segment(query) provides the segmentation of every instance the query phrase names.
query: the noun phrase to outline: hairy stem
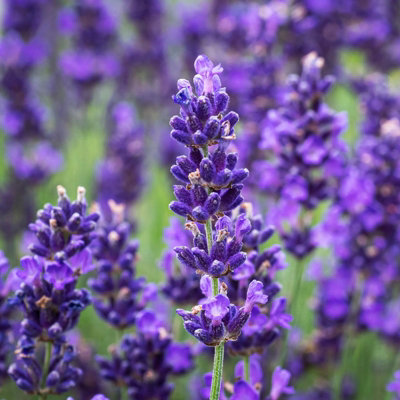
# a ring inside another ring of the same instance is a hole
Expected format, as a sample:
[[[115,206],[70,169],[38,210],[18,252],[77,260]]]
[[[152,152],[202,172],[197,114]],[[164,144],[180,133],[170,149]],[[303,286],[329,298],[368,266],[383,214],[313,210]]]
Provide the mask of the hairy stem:
[[[212,233],[212,224],[211,219],[208,219],[205,225],[206,235],[208,251],[209,255],[210,254],[213,242]]]
[[[224,354],[224,342],[222,342],[217,346],[215,348],[214,360],[213,371],[212,382],[210,396],[210,400],[219,400],[223,368]]]
[[[214,360],[212,376],[212,382],[210,394],[210,400],[219,400],[223,368],[224,354],[224,342],[222,342],[217,346],[215,347]],[[207,244],[209,254],[210,254],[213,242],[212,229],[212,225],[211,218],[209,218],[205,225]],[[214,277],[212,279],[212,292],[213,296],[217,295],[219,291],[219,279]],[[208,157],[208,147],[207,145],[203,147],[203,151],[204,157]]]
[[[292,296],[291,300],[290,309],[295,318],[298,318],[298,311],[299,313],[298,304],[298,298],[301,291],[302,282],[305,263],[305,259],[298,259],[296,265],[295,277],[294,286],[292,292]]]

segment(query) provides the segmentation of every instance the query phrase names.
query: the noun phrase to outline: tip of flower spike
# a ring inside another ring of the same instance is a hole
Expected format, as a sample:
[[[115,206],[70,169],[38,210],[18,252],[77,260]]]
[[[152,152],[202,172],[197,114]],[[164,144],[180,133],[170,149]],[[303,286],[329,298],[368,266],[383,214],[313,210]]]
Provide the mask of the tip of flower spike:
[[[67,193],[65,188],[61,185],[57,185],[57,189],[58,197],[61,198],[66,196],[66,192]]]
[[[302,62],[304,66],[306,69],[310,69],[313,67],[315,67],[319,69],[322,69],[325,63],[325,61],[322,57],[318,57],[318,54],[314,51],[303,57]]]
[[[77,191],[77,201],[80,203],[84,202],[85,200],[86,189],[84,187],[80,186],[78,186]]]

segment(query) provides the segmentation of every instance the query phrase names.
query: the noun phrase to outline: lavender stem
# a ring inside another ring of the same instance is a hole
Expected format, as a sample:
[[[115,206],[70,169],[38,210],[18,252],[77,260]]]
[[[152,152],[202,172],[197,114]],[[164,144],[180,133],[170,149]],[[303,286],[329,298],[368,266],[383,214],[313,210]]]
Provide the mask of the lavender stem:
[[[212,382],[210,396],[210,400],[219,400],[223,368],[224,354],[224,342],[222,342],[217,346],[215,348],[214,361]]]
[[[220,390],[222,377],[224,356],[224,342],[222,342],[217,346],[215,347],[214,360],[212,378],[212,382],[210,396],[210,400],[219,400],[220,394]],[[208,220],[205,226],[206,231],[207,243],[208,248],[211,253],[212,241],[212,228],[211,219]],[[212,286],[213,296],[217,296],[219,289],[219,279],[212,277]],[[206,154],[206,151],[203,152]]]
[[[247,356],[249,355],[245,356],[243,362],[244,360],[244,371],[245,377],[244,377],[247,382],[250,382],[250,369],[249,356]]]

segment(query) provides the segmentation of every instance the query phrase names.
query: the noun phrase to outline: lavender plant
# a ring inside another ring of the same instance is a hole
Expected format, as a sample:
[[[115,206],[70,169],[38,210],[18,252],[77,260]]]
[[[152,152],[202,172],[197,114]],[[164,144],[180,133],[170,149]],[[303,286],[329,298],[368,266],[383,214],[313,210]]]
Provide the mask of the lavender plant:
[[[240,274],[239,270],[246,260],[246,253],[242,251],[245,235],[252,231],[252,224],[242,212],[233,222],[229,216],[242,202],[241,191],[244,186],[240,183],[248,177],[247,169],[237,168],[238,154],[226,152],[231,141],[235,139],[234,126],[238,121],[238,115],[231,111],[227,112],[229,97],[221,85],[219,74],[223,71],[220,65],[215,66],[206,56],[200,55],[194,63],[197,74],[194,78],[194,91],[188,80],[178,80],[178,92],[173,98],[181,107],[181,115],[172,117],[170,124],[172,128],[171,137],[189,147],[189,155],[177,157],[176,164],[170,169],[175,178],[187,185],[174,185],[174,193],[177,200],[170,204],[171,210],[187,219],[186,227],[193,232],[193,247],[179,246],[174,248],[178,258],[182,265],[203,275],[201,286],[206,298],[199,306],[195,306],[190,312],[178,308],[177,313],[183,318],[185,329],[202,343],[215,348],[214,362],[210,395],[210,399],[218,400],[220,396],[225,342],[234,341],[238,339],[256,304],[265,304],[268,300],[263,283],[255,279],[243,287],[244,301],[240,306],[233,304],[227,295],[229,288],[222,278],[237,273],[236,280]],[[255,246],[267,239],[270,231],[253,231],[247,240]],[[258,266],[275,252],[266,251],[257,262]],[[242,271],[246,279],[252,275]],[[244,278],[241,284],[249,282]]]
[[[75,355],[74,348],[66,340],[65,333],[70,330],[77,324],[80,314],[91,302],[88,290],[76,288],[78,276],[89,271],[92,267],[90,254],[87,249],[91,239],[90,234],[94,229],[99,216],[95,213],[86,215],[85,189],[79,187],[77,200],[73,202],[68,199],[65,188],[58,186],[58,206],[47,204],[38,213],[36,221],[29,226],[38,240],[29,247],[33,255],[21,258],[21,268],[16,271],[16,277],[21,287],[9,301],[11,305],[20,309],[23,316],[14,362],[8,369],[9,374],[20,389],[32,395],[36,395],[45,400],[49,394],[60,394],[74,387],[81,374],[81,370],[73,366]]]

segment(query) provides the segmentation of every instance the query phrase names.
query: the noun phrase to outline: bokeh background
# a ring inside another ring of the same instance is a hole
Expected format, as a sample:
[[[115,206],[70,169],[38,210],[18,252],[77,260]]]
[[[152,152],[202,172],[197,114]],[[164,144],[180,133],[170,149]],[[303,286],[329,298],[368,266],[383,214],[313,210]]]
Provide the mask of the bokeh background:
[[[379,8],[391,2],[366,2],[362,12],[357,10],[356,1],[314,0],[280,1],[251,3],[246,1],[106,0],[32,1],[32,8],[27,7],[25,17],[32,26],[22,39],[33,43],[29,76],[30,93],[41,114],[41,129],[47,142],[62,155],[63,160],[58,169],[33,182],[15,173],[10,157],[10,145],[19,140],[7,132],[8,126],[5,111],[9,100],[4,89],[2,95],[2,124],[0,134],[0,197],[17,185],[16,194],[1,203],[0,216],[3,220],[0,246],[15,266],[24,251],[24,228],[42,204],[57,200],[56,186],[62,184],[73,197],[77,186],[85,186],[89,204],[99,200],[99,166],[109,150],[110,124],[110,111],[117,102],[124,101],[135,107],[135,122],[143,131],[143,163],[137,184],[139,195],[131,205],[130,212],[136,223],[136,236],[140,241],[140,258],[137,266],[138,272],[152,282],[161,282],[164,275],[158,264],[164,248],[163,231],[172,215],[168,205],[172,198],[169,167],[179,150],[169,139],[169,119],[178,109],[171,99],[178,78],[191,78],[196,54],[206,52],[214,62],[221,63],[226,70],[226,77],[222,76],[223,84],[234,97],[233,105],[248,101],[241,91],[251,77],[240,68],[259,56],[258,51],[270,51],[270,57],[282,61],[271,79],[278,85],[283,84],[289,74],[299,72],[301,58],[310,51],[316,51],[326,59],[325,73],[333,73],[338,79],[327,100],[334,110],[347,112],[349,124],[344,137],[350,148],[358,141],[362,111],[356,91],[349,83],[351,77],[363,77],[378,71],[387,78],[389,86],[398,92],[400,86],[400,46],[382,49],[400,38],[379,38],[373,23],[380,19]],[[335,385],[348,372],[361,387],[357,399],[369,400],[391,399],[384,389],[393,374],[394,351],[374,334],[366,332],[355,341],[347,340],[341,363],[331,371],[332,381]],[[273,30],[272,37],[264,37],[265,49],[259,49],[251,37],[257,19],[268,20],[268,13],[262,14],[258,7],[272,5],[287,19],[304,19],[302,30],[291,32],[289,27]],[[82,316],[78,327],[83,336],[101,354],[107,354],[107,347],[116,340],[114,331],[89,308]],[[315,283],[305,278],[295,316],[295,325],[309,335],[314,327],[312,305]],[[79,19],[78,7],[97,8],[108,15],[105,22],[84,38],[79,37],[90,20]],[[22,0],[5,0],[0,3],[0,14],[3,24],[2,43],[11,34],[6,19],[10,9],[26,6]],[[292,288],[294,277],[291,266],[297,262],[289,256],[289,267],[278,275],[285,295]],[[0,397],[6,399],[25,399],[11,381],[0,388]],[[178,388],[172,399],[187,399],[187,378],[177,379]],[[1,45],[2,77],[10,64],[10,48]],[[28,150],[43,138],[39,136],[20,141]],[[307,388],[315,378],[311,373],[299,383],[299,388]],[[315,223],[321,219],[328,205],[324,203],[319,207]],[[237,131],[238,137],[247,137],[243,123]],[[329,252],[318,251],[316,257],[330,258]],[[78,52],[85,52],[88,58],[78,58]],[[42,11],[38,15],[34,8],[38,4]],[[347,40],[352,35],[358,39]],[[43,159],[35,161],[40,166]],[[182,331],[181,338],[188,339]]]

